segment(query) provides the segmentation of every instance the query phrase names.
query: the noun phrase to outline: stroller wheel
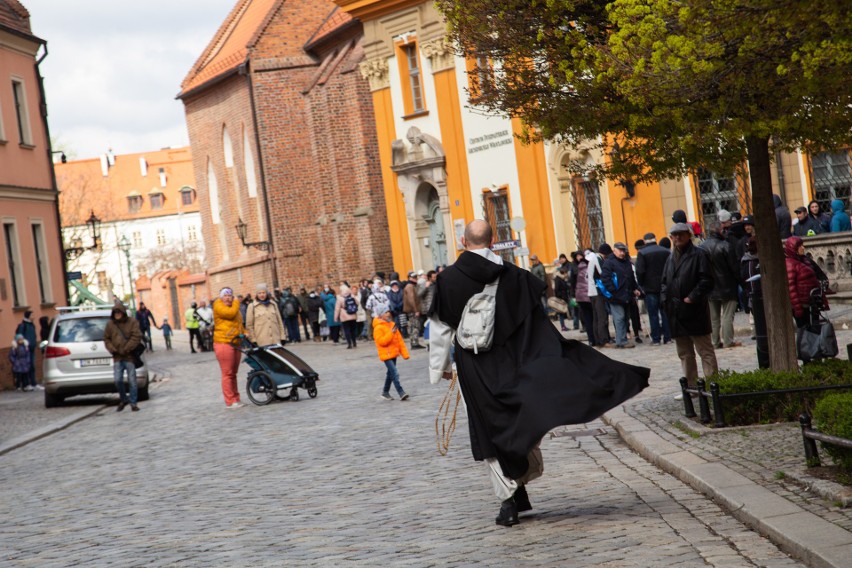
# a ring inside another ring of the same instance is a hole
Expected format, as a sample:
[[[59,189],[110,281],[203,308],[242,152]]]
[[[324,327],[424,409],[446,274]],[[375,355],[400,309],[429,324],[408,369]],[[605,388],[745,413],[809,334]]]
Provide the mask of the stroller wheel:
[[[293,387],[290,392],[290,400],[293,401],[298,401],[299,399],[299,395],[297,387]]]
[[[248,375],[246,388],[248,397],[255,405],[264,405],[268,404],[274,399],[276,390],[275,383],[267,373],[263,371],[258,371]]]
[[[316,387],[306,389],[310,398],[314,398],[318,395],[318,391]]]

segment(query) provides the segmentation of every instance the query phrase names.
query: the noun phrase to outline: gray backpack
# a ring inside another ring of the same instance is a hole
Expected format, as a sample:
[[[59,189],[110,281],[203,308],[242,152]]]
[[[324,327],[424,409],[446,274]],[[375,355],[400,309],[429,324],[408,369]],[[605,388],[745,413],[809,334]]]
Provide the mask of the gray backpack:
[[[496,312],[496,294],[499,278],[486,285],[482,292],[472,296],[465,305],[456,334],[456,338],[459,346],[476,354],[482,351],[487,351],[492,347]]]

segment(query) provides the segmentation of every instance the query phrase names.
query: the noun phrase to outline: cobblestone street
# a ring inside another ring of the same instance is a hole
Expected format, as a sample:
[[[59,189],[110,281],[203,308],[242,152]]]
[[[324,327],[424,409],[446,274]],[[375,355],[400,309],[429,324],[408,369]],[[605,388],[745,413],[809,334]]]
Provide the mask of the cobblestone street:
[[[529,486],[534,510],[522,516],[522,525],[508,529],[493,524],[498,507],[483,466],[471,460],[463,409],[448,457],[436,454],[435,413],[446,388],[427,384],[425,350],[400,363],[402,383],[412,400],[387,402],[378,399],[384,373],[370,342],[353,351],[331,345],[302,344],[292,348],[321,373],[318,398],[231,410],[222,403],[217,365],[211,353],[190,356],[181,342],[173,353],[155,352],[148,363],[166,376],[137,414],[108,406],[92,417],[0,457],[0,470],[6,483],[0,508],[4,523],[0,533],[0,564],[15,566],[352,566],[799,566],[774,545],[719,509],[705,497],[637,456],[602,422],[561,429],[562,436],[544,439],[545,476]],[[657,360],[647,398],[672,391],[674,348],[670,346],[632,349],[631,358]],[[604,434],[578,435],[599,428]]]

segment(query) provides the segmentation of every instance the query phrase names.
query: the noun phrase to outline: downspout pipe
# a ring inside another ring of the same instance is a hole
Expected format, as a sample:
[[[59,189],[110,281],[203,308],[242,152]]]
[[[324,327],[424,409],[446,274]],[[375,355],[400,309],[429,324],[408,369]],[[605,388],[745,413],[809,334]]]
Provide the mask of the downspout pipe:
[[[43,79],[40,69],[40,65],[49,53],[46,40],[39,40],[44,49],[43,54],[35,62],[35,69],[39,91],[40,101],[40,115],[42,119],[46,141],[47,157],[50,166],[51,188],[54,193],[55,199],[54,203],[57,227],[57,231],[63,280],[62,287],[64,294],[64,305],[69,305],[69,297],[67,271],[67,265],[65,259],[65,253],[59,202],[59,194],[55,170],[53,163],[53,154],[49,128],[47,117],[48,117],[46,98]]]
[[[268,196],[264,162],[264,153],[260,138],[257,116],[257,110],[254,93],[252,74],[251,73],[249,56],[245,60],[238,68],[238,73],[246,77],[249,90],[255,143],[257,148],[258,164],[260,172],[260,182],[263,199],[266,226],[270,250],[270,260],[272,267],[273,289],[279,288],[279,283],[277,265],[277,258],[275,254],[275,244],[273,236],[271,218],[270,207]]]

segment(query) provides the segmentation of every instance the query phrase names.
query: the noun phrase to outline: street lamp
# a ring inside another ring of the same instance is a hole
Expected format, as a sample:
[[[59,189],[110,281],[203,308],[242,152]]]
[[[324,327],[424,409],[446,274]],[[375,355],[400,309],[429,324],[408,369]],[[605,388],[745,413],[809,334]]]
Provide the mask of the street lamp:
[[[51,153],[52,155],[59,154],[60,156],[60,160],[63,164],[67,163],[67,157],[64,151],[58,150],[56,151],[52,151]]]
[[[133,287],[132,272],[131,258],[130,256],[131,244],[126,235],[122,235],[119,241],[118,246],[121,251],[125,253],[127,262],[128,277],[128,281],[130,292],[131,307],[134,313],[136,312],[135,295]]]
[[[246,242],[248,224],[243,222],[241,218],[238,218],[238,223],[235,227],[241,242],[244,247],[254,247],[260,250],[269,252],[270,247],[270,241]]]
[[[91,237],[93,241],[93,245],[89,247],[66,247],[64,251],[66,260],[75,260],[87,250],[92,250],[97,249],[100,245],[100,232],[101,220],[96,216],[92,210],[89,218],[86,222]]]

